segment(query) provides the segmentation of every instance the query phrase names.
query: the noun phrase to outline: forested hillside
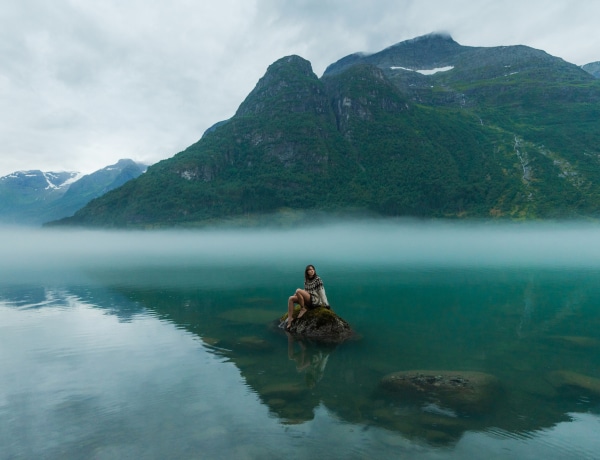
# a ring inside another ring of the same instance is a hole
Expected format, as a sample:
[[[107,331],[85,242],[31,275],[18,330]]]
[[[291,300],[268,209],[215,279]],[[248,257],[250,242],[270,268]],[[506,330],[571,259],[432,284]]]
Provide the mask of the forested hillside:
[[[581,68],[539,50],[521,46],[485,48],[461,46],[446,35],[429,35],[400,43],[373,55],[355,54],[332,64],[320,79],[313,73],[310,63],[299,56],[288,56],[273,63],[231,119],[215,124],[199,141],[182,152],[149,168],[146,174],[97,199],[61,224],[107,226],[159,226],[192,225],[229,220],[249,223],[253,217],[293,212],[364,213],[371,215],[465,218],[507,218],[512,219],[597,217],[600,206],[600,82]]]

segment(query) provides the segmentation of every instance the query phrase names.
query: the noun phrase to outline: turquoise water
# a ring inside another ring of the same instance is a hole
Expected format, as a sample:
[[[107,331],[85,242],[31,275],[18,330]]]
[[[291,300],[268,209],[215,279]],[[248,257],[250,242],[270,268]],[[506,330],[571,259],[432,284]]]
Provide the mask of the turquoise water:
[[[321,458],[598,458],[600,419],[600,301],[600,230],[592,226],[463,226],[397,223],[328,225],[320,229],[142,233],[3,231],[0,278],[0,458]],[[302,282],[302,271],[311,262],[323,278],[333,309],[353,326],[360,338],[332,348],[298,341],[273,325],[285,311],[287,298]],[[486,373],[499,383],[491,401],[466,409],[434,394],[399,394],[382,389],[381,379],[392,372],[412,370]]]

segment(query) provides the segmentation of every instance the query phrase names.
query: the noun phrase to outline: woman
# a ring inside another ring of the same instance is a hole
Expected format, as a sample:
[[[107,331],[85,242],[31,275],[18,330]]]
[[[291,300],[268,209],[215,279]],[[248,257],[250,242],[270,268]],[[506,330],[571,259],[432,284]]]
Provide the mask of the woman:
[[[305,269],[305,276],[304,289],[297,289],[294,295],[290,296],[288,300],[288,310],[287,329],[289,329],[293,320],[294,304],[296,303],[300,305],[301,309],[298,315],[298,318],[302,317],[307,310],[316,308],[322,306],[329,308],[329,304],[325,292],[322,280],[317,274],[313,265],[308,265]]]

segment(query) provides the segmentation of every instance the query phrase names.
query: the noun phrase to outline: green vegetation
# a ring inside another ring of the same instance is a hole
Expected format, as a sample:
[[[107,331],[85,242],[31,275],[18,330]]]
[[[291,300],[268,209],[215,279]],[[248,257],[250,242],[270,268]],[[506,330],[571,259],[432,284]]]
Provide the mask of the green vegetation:
[[[58,224],[145,227],[205,224],[246,217],[292,211],[337,212],[351,211],[388,216],[507,218],[511,219],[597,217],[600,201],[600,82],[573,64],[526,47],[476,48],[462,47],[447,37],[429,37],[428,50],[420,54],[418,41],[363,58],[357,57],[337,64],[319,80],[308,62],[294,55],[274,62],[231,119],[215,126],[190,148],[149,168],[145,175],[95,200],[71,218]],[[407,70],[389,70],[409,54],[414,67],[427,68],[427,51],[438,60],[444,51],[456,68],[427,77]]]

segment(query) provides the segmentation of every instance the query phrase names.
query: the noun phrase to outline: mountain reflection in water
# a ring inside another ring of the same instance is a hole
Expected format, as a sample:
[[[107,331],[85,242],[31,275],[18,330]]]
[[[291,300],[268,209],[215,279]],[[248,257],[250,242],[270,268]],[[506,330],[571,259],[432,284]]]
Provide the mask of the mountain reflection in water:
[[[314,409],[322,404],[345,421],[399,431],[405,436],[437,444],[454,443],[467,431],[481,431],[492,428],[514,433],[527,433],[550,427],[565,419],[567,413],[594,410],[600,391],[598,368],[594,366],[600,351],[600,315],[595,307],[600,293],[596,280],[600,273],[505,270],[461,270],[381,272],[374,276],[367,273],[333,274],[328,277],[328,295],[337,301],[334,308],[360,332],[362,339],[328,347],[292,338],[276,327],[277,319],[284,311],[287,279],[268,272],[272,286],[221,291],[174,289],[160,290],[120,288],[122,294],[197,335],[216,353],[236,364],[246,382],[283,423],[301,423],[314,417]],[[476,371],[494,375],[500,382],[500,392],[494,395],[493,404],[464,413],[435,394],[394,394],[381,388],[381,379],[389,373],[409,369],[454,371],[458,374]],[[376,299],[376,304],[365,303],[367,299]]]

